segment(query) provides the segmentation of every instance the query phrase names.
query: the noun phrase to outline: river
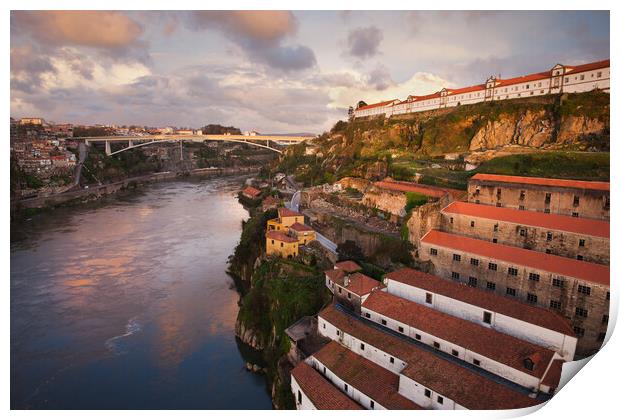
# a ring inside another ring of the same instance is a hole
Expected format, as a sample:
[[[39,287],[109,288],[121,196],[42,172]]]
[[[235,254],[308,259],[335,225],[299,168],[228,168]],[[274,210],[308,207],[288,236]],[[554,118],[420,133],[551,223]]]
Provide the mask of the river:
[[[46,212],[11,226],[10,286],[11,344],[11,409],[271,409],[271,403],[264,377],[247,371],[234,335],[239,298],[232,279],[226,274],[227,260],[239,239],[242,220],[249,215],[234,197],[243,178],[227,177],[151,184],[138,191],[107,199],[102,202]]]

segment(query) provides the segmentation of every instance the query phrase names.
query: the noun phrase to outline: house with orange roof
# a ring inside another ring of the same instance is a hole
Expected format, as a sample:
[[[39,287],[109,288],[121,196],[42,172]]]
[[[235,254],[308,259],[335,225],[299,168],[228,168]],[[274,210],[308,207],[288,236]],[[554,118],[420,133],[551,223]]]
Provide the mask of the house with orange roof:
[[[478,173],[469,179],[468,186],[468,201],[472,203],[490,205],[509,208],[593,219],[609,220],[610,212],[610,182],[601,182],[531,177],[502,175]]]
[[[361,267],[352,261],[344,261],[336,264],[334,269],[325,271],[325,285],[332,293],[335,299],[356,311],[359,312],[362,304],[371,293],[375,290],[383,289],[385,286],[381,282],[361,273]]]
[[[289,209],[284,207],[281,207],[276,210],[278,210],[278,217],[267,221],[267,230],[269,231],[273,230],[278,231],[282,231],[287,233],[290,226],[296,223],[304,224],[304,216],[300,213]]]
[[[265,236],[266,238],[266,255],[276,255],[285,258],[292,258],[299,255],[299,242],[294,238],[280,231],[267,231]]]
[[[595,263],[608,265],[610,258],[610,225],[609,221],[580,218],[557,214],[545,213],[457,201],[454,201],[441,210],[441,230],[450,233],[541,252]]]
[[[552,309],[570,319],[575,333],[579,338],[577,353],[584,356],[597,352],[606,336],[609,309],[610,271],[609,266],[553,255],[453,234],[432,229],[420,241],[421,245],[419,250],[420,260],[431,262],[433,273],[446,279],[479,287],[534,305]]]

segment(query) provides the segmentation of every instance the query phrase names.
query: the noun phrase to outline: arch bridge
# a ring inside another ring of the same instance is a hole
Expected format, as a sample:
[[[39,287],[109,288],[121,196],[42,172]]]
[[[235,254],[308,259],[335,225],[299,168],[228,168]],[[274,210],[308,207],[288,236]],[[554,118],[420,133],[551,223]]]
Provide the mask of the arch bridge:
[[[180,135],[158,135],[136,136],[114,136],[92,137],[76,137],[73,139],[84,140],[85,144],[89,146],[96,143],[105,143],[105,149],[106,155],[111,156],[136,148],[153,144],[171,142],[175,143],[192,142],[217,141],[223,141],[249,144],[258,147],[268,149],[280,154],[283,152],[274,146],[288,146],[292,144],[296,144],[314,138],[307,136],[267,135],[238,135],[234,134],[214,135]],[[114,143],[128,144],[126,147],[112,152],[111,144]]]

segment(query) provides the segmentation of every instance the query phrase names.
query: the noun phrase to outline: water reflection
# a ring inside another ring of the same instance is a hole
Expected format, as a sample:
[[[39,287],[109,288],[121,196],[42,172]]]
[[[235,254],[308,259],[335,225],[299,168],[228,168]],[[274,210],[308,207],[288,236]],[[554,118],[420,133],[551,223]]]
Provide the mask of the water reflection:
[[[18,408],[271,408],[262,378],[245,371],[234,340],[234,328],[238,296],[231,286],[232,281],[225,273],[227,259],[239,237],[242,219],[248,215],[234,197],[240,179],[229,178],[153,185],[142,192],[94,206],[60,210],[35,217],[11,228],[11,406]]]

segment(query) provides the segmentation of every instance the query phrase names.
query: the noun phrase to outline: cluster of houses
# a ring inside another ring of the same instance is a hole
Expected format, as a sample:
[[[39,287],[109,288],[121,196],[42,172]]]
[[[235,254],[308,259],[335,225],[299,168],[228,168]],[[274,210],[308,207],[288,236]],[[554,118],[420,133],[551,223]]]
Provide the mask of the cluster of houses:
[[[405,114],[477,103],[481,102],[533,97],[553,94],[585,92],[595,90],[610,91],[610,59],[581,65],[569,65],[557,64],[549,70],[524,76],[511,78],[491,77],[481,84],[457,89],[445,88],[432,94],[419,96],[413,95],[402,101],[396,99],[360,106],[350,112],[355,118],[385,115],[387,117],[394,115]]]
[[[266,241],[266,255],[278,256],[284,258],[293,258],[299,255],[299,247],[304,246],[316,239],[316,232],[309,226],[304,223],[304,215],[284,207],[277,208],[278,213],[278,217],[267,221],[267,230],[265,235]]]
[[[609,314],[609,183],[478,174],[470,179],[466,200],[448,202],[417,244],[420,259],[426,271],[404,268],[388,273],[379,281],[364,274],[361,266],[352,261],[339,262],[325,273],[325,286],[333,293],[334,301],[317,315],[310,334],[290,336],[292,347],[301,347],[309,335],[318,335],[327,343],[308,352],[298,351],[299,362],[291,372],[291,389],[298,409],[509,409],[533,406],[548,400],[561,384],[563,364],[592,354],[599,349],[605,338]]]

